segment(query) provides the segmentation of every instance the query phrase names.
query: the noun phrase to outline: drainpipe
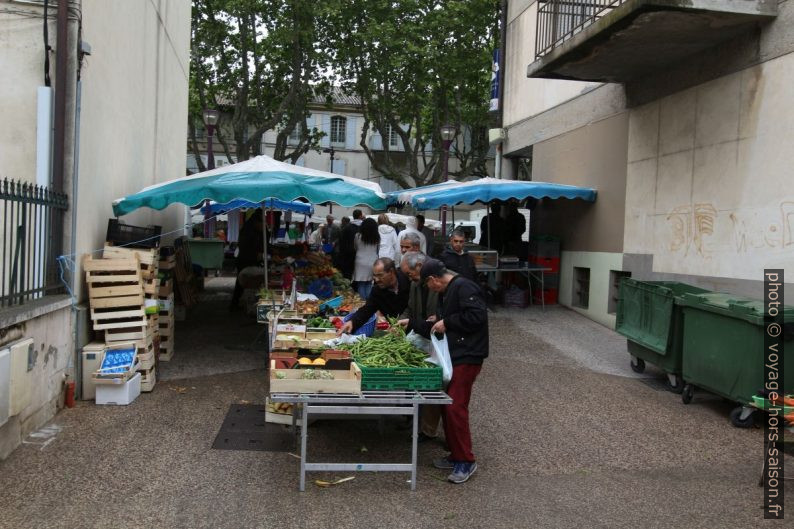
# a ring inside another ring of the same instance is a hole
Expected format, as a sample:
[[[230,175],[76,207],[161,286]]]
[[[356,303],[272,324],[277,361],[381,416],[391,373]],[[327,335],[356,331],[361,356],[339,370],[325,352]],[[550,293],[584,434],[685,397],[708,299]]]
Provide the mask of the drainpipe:
[[[64,193],[65,152],[66,142],[66,100],[67,70],[69,53],[68,44],[68,1],[59,1],[57,8],[56,74],[55,100],[54,107],[54,130],[52,190]],[[53,255],[58,256],[63,253],[63,237],[57,235],[57,230],[62,230],[63,225],[62,218],[62,213],[58,213],[53,216]]]
[[[506,50],[506,40],[508,0],[501,0],[500,25],[500,38],[497,79],[498,79],[498,124],[499,128],[504,128],[504,102],[503,98],[504,88],[504,73]],[[498,180],[502,178],[503,149],[504,139],[496,145],[495,172],[495,176]]]

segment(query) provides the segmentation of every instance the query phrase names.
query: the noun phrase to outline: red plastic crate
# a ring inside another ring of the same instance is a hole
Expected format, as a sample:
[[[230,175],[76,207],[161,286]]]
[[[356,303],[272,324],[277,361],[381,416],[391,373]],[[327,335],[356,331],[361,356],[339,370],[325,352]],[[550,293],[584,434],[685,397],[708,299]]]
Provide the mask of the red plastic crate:
[[[542,291],[543,297],[543,303],[547,305],[553,304],[557,304],[558,300],[558,289],[554,288],[549,288]],[[540,303],[541,301],[540,292],[533,292],[533,303]]]
[[[539,256],[529,255],[529,261],[532,265],[547,268],[551,268],[551,270],[546,272],[547,273],[558,274],[560,269],[560,258],[545,257]]]

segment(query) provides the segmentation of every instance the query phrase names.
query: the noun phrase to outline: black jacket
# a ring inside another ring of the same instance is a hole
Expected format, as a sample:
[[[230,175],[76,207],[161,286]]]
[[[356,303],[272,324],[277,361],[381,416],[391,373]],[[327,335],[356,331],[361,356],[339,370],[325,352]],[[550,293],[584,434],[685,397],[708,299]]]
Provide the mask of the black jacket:
[[[465,251],[462,255],[455,252],[452,248],[448,246],[444,250],[440,258],[447,269],[453,271],[462,276],[468,279],[476,282],[476,268],[472,257]]]
[[[380,311],[385,317],[397,317],[407,308],[410,289],[410,279],[399,270],[396,269],[398,285],[398,291],[396,293],[388,289],[382,289],[375,284],[364,306],[357,310],[355,314],[351,319],[353,323],[353,330],[357,330],[361,326],[367,322],[376,311]]]
[[[480,365],[489,353],[489,342],[488,319],[486,303],[481,289],[477,284],[459,275],[451,280],[441,299],[437,315],[438,319],[443,319],[446,329],[446,336],[453,366],[461,364],[475,364]],[[426,321],[424,327],[416,330],[428,339],[433,323]]]

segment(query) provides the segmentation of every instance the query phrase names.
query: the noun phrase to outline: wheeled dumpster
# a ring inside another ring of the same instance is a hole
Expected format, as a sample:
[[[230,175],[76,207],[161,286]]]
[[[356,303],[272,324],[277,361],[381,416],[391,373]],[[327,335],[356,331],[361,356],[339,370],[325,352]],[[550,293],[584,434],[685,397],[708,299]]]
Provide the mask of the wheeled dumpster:
[[[680,393],[683,387],[681,380],[682,364],[683,320],[681,305],[681,297],[686,293],[707,293],[708,291],[685,283],[665,281],[648,282],[624,277],[619,288],[619,297],[616,318],[616,331],[627,337],[627,348],[631,358],[631,367],[636,372],[644,372],[646,362],[653,364],[668,373],[668,383],[671,390]]]
[[[731,420],[735,426],[751,426],[754,408],[746,406],[763,387],[765,359],[764,342],[764,302],[724,293],[709,293],[704,294],[685,294],[682,299],[684,329],[682,374],[685,384],[682,396],[683,403],[691,403],[695,387],[701,388],[742,405],[731,412]],[[794,307],[787,306],[784,310],[782,336],[784,342],[783,379],[788,387],[782,388],[789,391],[794,382]]]

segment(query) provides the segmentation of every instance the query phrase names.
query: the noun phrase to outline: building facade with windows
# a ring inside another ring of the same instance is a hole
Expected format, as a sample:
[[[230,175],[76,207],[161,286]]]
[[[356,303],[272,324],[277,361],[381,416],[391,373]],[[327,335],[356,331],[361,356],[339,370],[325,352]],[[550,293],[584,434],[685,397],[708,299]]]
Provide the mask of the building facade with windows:
[[[11,1],[0,2],[0,62],[8,75],[0,76],[4,124],[0,131],[0,175],[18,182],[11,186],[3,182],[0,197],[0,231],[3,235],[0,253],[0,459],[4,459],[29,434],[51,419],[62,403],[65,376],[77,381],[79,351],[89,338],[90,326],[80,263],[83,255],[104,246],[112,200],[158,182],[185,174],[181,150],[187,116],[191,6],[189,0],[108,2],[104,0],[74,0],[50,3],[46,14],[41,0]],[[160,224],[167,233],[183,222],[180,207],[161,211],[141,210],[122,219],[132,225]],[[32,184],[48,188],[31,191]]]
[[[648,280],[672,280],[761,299],[763,268],[781,268],[794,274],[793,203],[789,174],[794,150],[787,148],[794,99],[789,88],[794,78],[794,28],[787,22],[794,13],[794,6],[786,2],[615,2],[609,3],[515,0],[509,2],[505,64],[504,109],[506,172],[514,171],[518,161],[531,159],[532,179],[594,187],[599,191],[597,201],[590,206],[563,201],[541,202],[533,212],[533,232],[560,236],[562,243],[559,301],[608,326],[614,326],[617,285],[622,275]]]

